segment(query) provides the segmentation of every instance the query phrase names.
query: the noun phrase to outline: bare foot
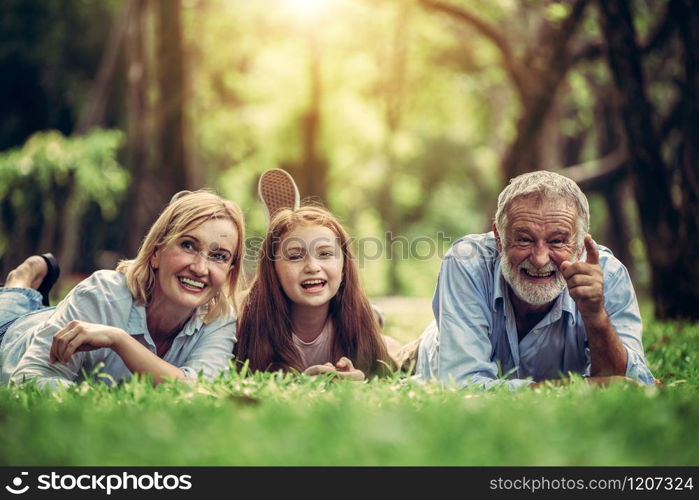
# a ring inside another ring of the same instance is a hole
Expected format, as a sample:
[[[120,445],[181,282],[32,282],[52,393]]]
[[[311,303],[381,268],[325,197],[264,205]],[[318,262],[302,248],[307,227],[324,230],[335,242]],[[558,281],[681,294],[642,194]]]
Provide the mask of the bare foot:
[[[41,284],[48,271],[47,265],[43,258],[37,255],[35,255],[28,258],[16,268],[9,273],[4,286],[7,288],[30,288],[37,289]]]

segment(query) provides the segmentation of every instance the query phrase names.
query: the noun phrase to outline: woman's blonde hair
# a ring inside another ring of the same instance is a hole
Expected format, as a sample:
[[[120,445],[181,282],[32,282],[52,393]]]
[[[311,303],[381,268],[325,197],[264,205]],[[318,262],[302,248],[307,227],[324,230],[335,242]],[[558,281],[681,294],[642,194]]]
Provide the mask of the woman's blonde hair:
[[[134,259],[119,261],[116,270],[126,275],[127,286],[137,303],[147,306],[151,302],[155,275],[150,263],[151,258],[158,249],[168,245],[188,231],[211,219],[227,219],[232,222],[237,232],[237,243],[228,277],[221,290],[207,305],[207,312],[204,318],[205,324],[234,311],[237,315],[240,289],[241,271],[245,238],[243,214],[239,207],[231,201],[222,198],[210,190],[197,190],[199,191],[178,193],[155,221],[145,237]]]

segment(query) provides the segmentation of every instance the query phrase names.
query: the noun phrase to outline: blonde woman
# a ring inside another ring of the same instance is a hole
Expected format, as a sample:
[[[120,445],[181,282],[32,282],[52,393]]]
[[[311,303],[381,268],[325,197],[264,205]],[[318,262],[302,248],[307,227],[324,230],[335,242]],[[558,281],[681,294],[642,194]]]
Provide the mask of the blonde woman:
[[[178,193],[151,227],[134,259],[120,262],[116,270],[100,270],[80,283],[54,308],[40,308],[41,294],[34,288],[40,288],[49,263],[36,256],[30,257],[11,274],[0,294],[0,302],[14,302],[16,312],[20,301],[29,302],[24,315],[0,318],[0,336],[4,332],[0,346],[0,382],[6,383],[37,379],[40,385],[69,385],[83,378],[100,374],[103,380],[118,382],[129,378],[135,373],[151,375],[156,384],[166,379],[191,379],[201,374],[211,377],[227,369],[235,341],[235,320],[244,238],[243,215],[237,205],[208,191]]]

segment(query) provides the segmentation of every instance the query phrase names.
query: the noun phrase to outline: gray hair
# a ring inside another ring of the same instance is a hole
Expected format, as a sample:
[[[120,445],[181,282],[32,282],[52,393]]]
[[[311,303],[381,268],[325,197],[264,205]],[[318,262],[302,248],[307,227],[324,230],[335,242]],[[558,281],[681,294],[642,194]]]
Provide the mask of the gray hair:
[[[522,197],[533,196],[539,198],[562,199],[575,205],[577,209],[577,224],[576,244],[578,249],[582,247],[585,234],[588,232],[590,218],[588,200],[577,184],[572,180],[559,174],[548,171],[535,171],[518,176],[510,180],[509,184],[505,187],[498,197],[497,209],[495,217],[495,225],[503,241],[503,245],[506,244],[506,230],[508,226],[508,212],[509,208],[515,200]]]

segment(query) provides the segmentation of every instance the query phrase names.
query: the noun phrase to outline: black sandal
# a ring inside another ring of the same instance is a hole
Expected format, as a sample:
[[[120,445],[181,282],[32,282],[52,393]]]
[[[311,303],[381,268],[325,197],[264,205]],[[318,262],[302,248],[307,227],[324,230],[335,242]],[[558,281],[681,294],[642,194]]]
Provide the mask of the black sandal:
[[[60,268],[58,262],[52,253],[47,253],[40,255],[46,263],[48,268],[47,273],[37,290],[42,296],[42,304],[45,306],[49,306],[49,293],[54,284],[56,283],[60,275]]]

